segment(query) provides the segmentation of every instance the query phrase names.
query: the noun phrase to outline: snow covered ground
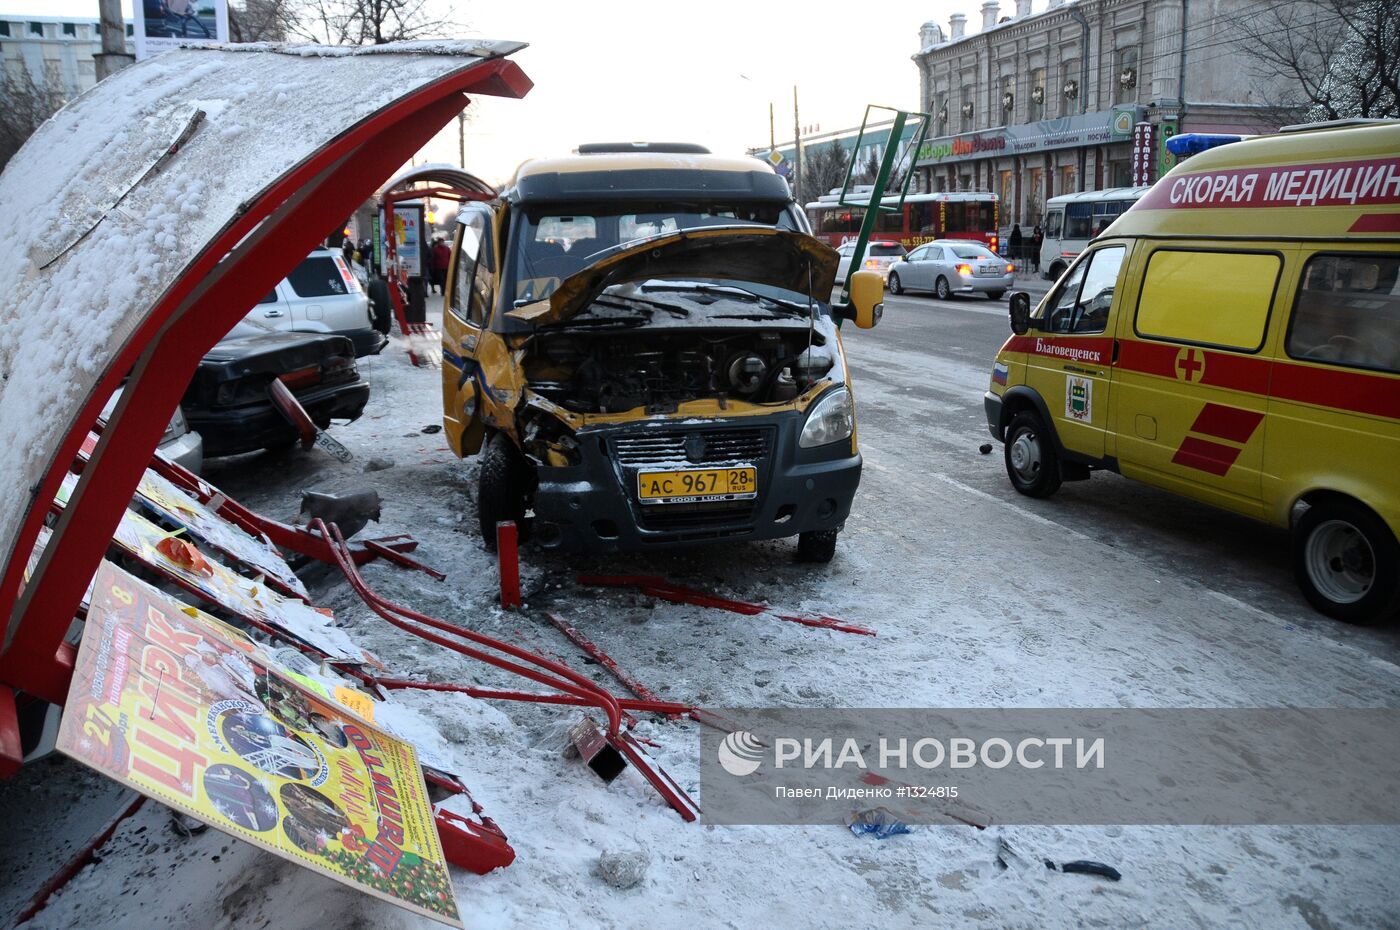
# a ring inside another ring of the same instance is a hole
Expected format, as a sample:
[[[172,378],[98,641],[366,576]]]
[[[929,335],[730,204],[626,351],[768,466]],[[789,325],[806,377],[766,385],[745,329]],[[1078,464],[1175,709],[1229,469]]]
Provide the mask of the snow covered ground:
[[[458,462],[427,426],[441,422],[438,372],[410,368],[399,345],[361,365],[375,392],[364,419],[333,431],[358,457],[344,465],[317,451],[211,462],[207,477],[249,505],[279,518],[295,518],[301,490],[377,489],[386,503],[375,533],[410,532],[423,542],[416,556],[449,574],[445,583],[376,562],[365,570],[371,584],[393,599],[552,655],[614,686],[541,616],[546,606],[571,620],[637,678],[664,696],[714,707],[1395,706],[1400,700],[1400,640],[1393,632],[1348,629],[1309,612],[1291,586],[1281,534],[1109,476],[1067,486],[1055,500],[1033,503],[1010,490],[996,455],[977,454],[987,437],[980,407],[991,353],[1005,332],[1000,304],[892,298],[880,330],[848,334],[867,472],[835,561],[824,569],[795,564],[788,541],[613,558],[524,553],[525,611],[504,614],[495,605],[495,567],[475,536],[475,464]],[[456,872],[457,893],[468,927],[914,927],[1149,927],[1372,928],[1400,926],[1400,900],[1391,889],[1400,859],[1400,828],[926,827],[883,841],[852,836],[843,826],[721,828],[682,823],[632,771],[607,786],[562,751],[576,710],[480,702],[457,694],[403,694],[433,722],[477,798],[506,831],[520,858],[508,869],[483,877]],[[427,922],[214,832],[186,840],[169,833],[163,809],[149,803],[28,927],[419,927]],[[327,570],[302,573],[314,597],[392,667],[443,681],[510,684],[515,681],[404,635],[376,618]],[[657,574],[710,591],[828,614],[876,628],[875,639],[664,603],[630,592],[581,589],[571,580],[578,570]],[[61,759],[0,786],[0,812],[26,806],[23,791],[91,807],[96,821],[118,800]],[[698,794],[697,724],[649,720],[640,728],[671,775]],[[1118,867],[1122,882],[996,864],[1001,839],[1029,859],[1095,859]],[[623,852],[647,863],[639,884],[618,890],[597,874],[602,852]],[[31,814],[22,835],[44,849],[46,828]],[[0,854],[0,874],[20,864],[13,844]],[[365,472],[370,458],[392,459],[393,467]]]

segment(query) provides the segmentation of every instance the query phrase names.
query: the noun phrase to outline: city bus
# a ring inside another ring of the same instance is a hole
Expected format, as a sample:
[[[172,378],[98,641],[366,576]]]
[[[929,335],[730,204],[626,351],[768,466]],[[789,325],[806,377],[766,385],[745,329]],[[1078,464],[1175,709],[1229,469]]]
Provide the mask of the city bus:
[[[1150,186],[1136,186],[1066,194],[1047,200],[1039,266],[1048,279],[1055,281],[1092,239],[1105,229],[1123,212],[1150,190]]]
[[[880,213],[872,237],[885,242],[897,241],[907,250],[936,239],[962,239],[983,243],[996,252],[998,248],[998,199],[989,190],[909,194],[900,210]],[[818,201],[805,205],[815,236],[837,248],[857,238],[865,213],[864,208],[840,204],[839,192],[823,195]],[[898,203],[898,197],[886,197],[883,202],[892,205]],[[858,198],[861,192],[858,187],[851,195]]]

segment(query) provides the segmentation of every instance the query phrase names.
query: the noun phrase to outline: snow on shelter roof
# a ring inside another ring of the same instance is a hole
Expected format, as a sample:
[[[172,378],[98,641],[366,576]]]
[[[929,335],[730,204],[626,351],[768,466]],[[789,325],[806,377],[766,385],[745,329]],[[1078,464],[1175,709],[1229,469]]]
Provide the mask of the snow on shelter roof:
[[[283,276],[310,247],[361,200],[466,103],[462,90],[523,97],[530,80],[504,57],[523,47],[523,42],[422,42],[366,48],[256,46],[177,50],[128,67],[78,97],[41,126],[0,175],[0,200],[8,216],[0,232],[0,409],[0,486],[0,550],[7,566],[0,596],[0,625],[6,647],[17,633],[11,615],[22,565],[56,481],[111,390],[132,367],[136,370],[102,440],[106,445],[136,405],[147,402],[140,416],[170,418],[199,357],[246,311],[241,290]],[[49,545],[18,609],[31,608],[56,546]],[[96,561],[57,567],[58,572],[91,571]],[[82,525],[84,534],[110,534],[110,526]],[[77,492],[89,485],[89,467]]]

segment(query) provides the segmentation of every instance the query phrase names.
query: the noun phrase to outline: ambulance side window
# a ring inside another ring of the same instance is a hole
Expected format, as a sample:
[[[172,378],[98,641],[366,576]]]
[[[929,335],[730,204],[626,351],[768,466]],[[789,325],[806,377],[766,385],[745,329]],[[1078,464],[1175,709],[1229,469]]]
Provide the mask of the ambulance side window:
[[[1093,251],[1075,265],[1055,296],[1045,329],[1053,333],[1100,333],[1105,332],[1117,282],[1126,251],[1124,246],[1110,246]]]
[[[1400,254],[1321,254],[1313,256],[1306,264],[1286,343],[1287,353],[1294,358],[1356,368],[1400,372]]]
[[[1160,248],[1150,255],[1140,293],[1134,326],[1136,334],[1145,338],[1253,353],[1263,348],[1273,301],[1283,263],[1278,253]]]

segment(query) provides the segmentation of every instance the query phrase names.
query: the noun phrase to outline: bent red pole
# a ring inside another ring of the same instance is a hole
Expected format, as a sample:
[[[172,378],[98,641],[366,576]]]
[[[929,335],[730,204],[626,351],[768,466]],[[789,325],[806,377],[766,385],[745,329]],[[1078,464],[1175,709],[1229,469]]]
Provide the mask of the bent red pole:
[[[347,543],[337,527],[317,519],[313,525],[324,538],[335,543],[330,548],[338,566],[358,595],[378,614],[392,624],[419,637],[467,656],[564,692],[589,699],[590,705],[599,707],[608,717],[609,734],[615,736],[620,730],[622,711],[616,698],[596,683],[569,668],[506,642],[449,623],[384,599],[369,587],[349,556]],[[419,628],[415,624],[438,630],[507,655],[537,667],[530,668],[450,640]]]
[[[546,694],[486,688],[452,683],[425,682],[375,677],[374,682],[388,690],[420,690],[459,693],[482,699],[496,699],[545,704],[577,706],[597,706],[592,701],[569,693],[559,694]],[[679,702],[655,700],[618,698],[618,705],[626,711],[680,715],[700,712],[698,708]]]

